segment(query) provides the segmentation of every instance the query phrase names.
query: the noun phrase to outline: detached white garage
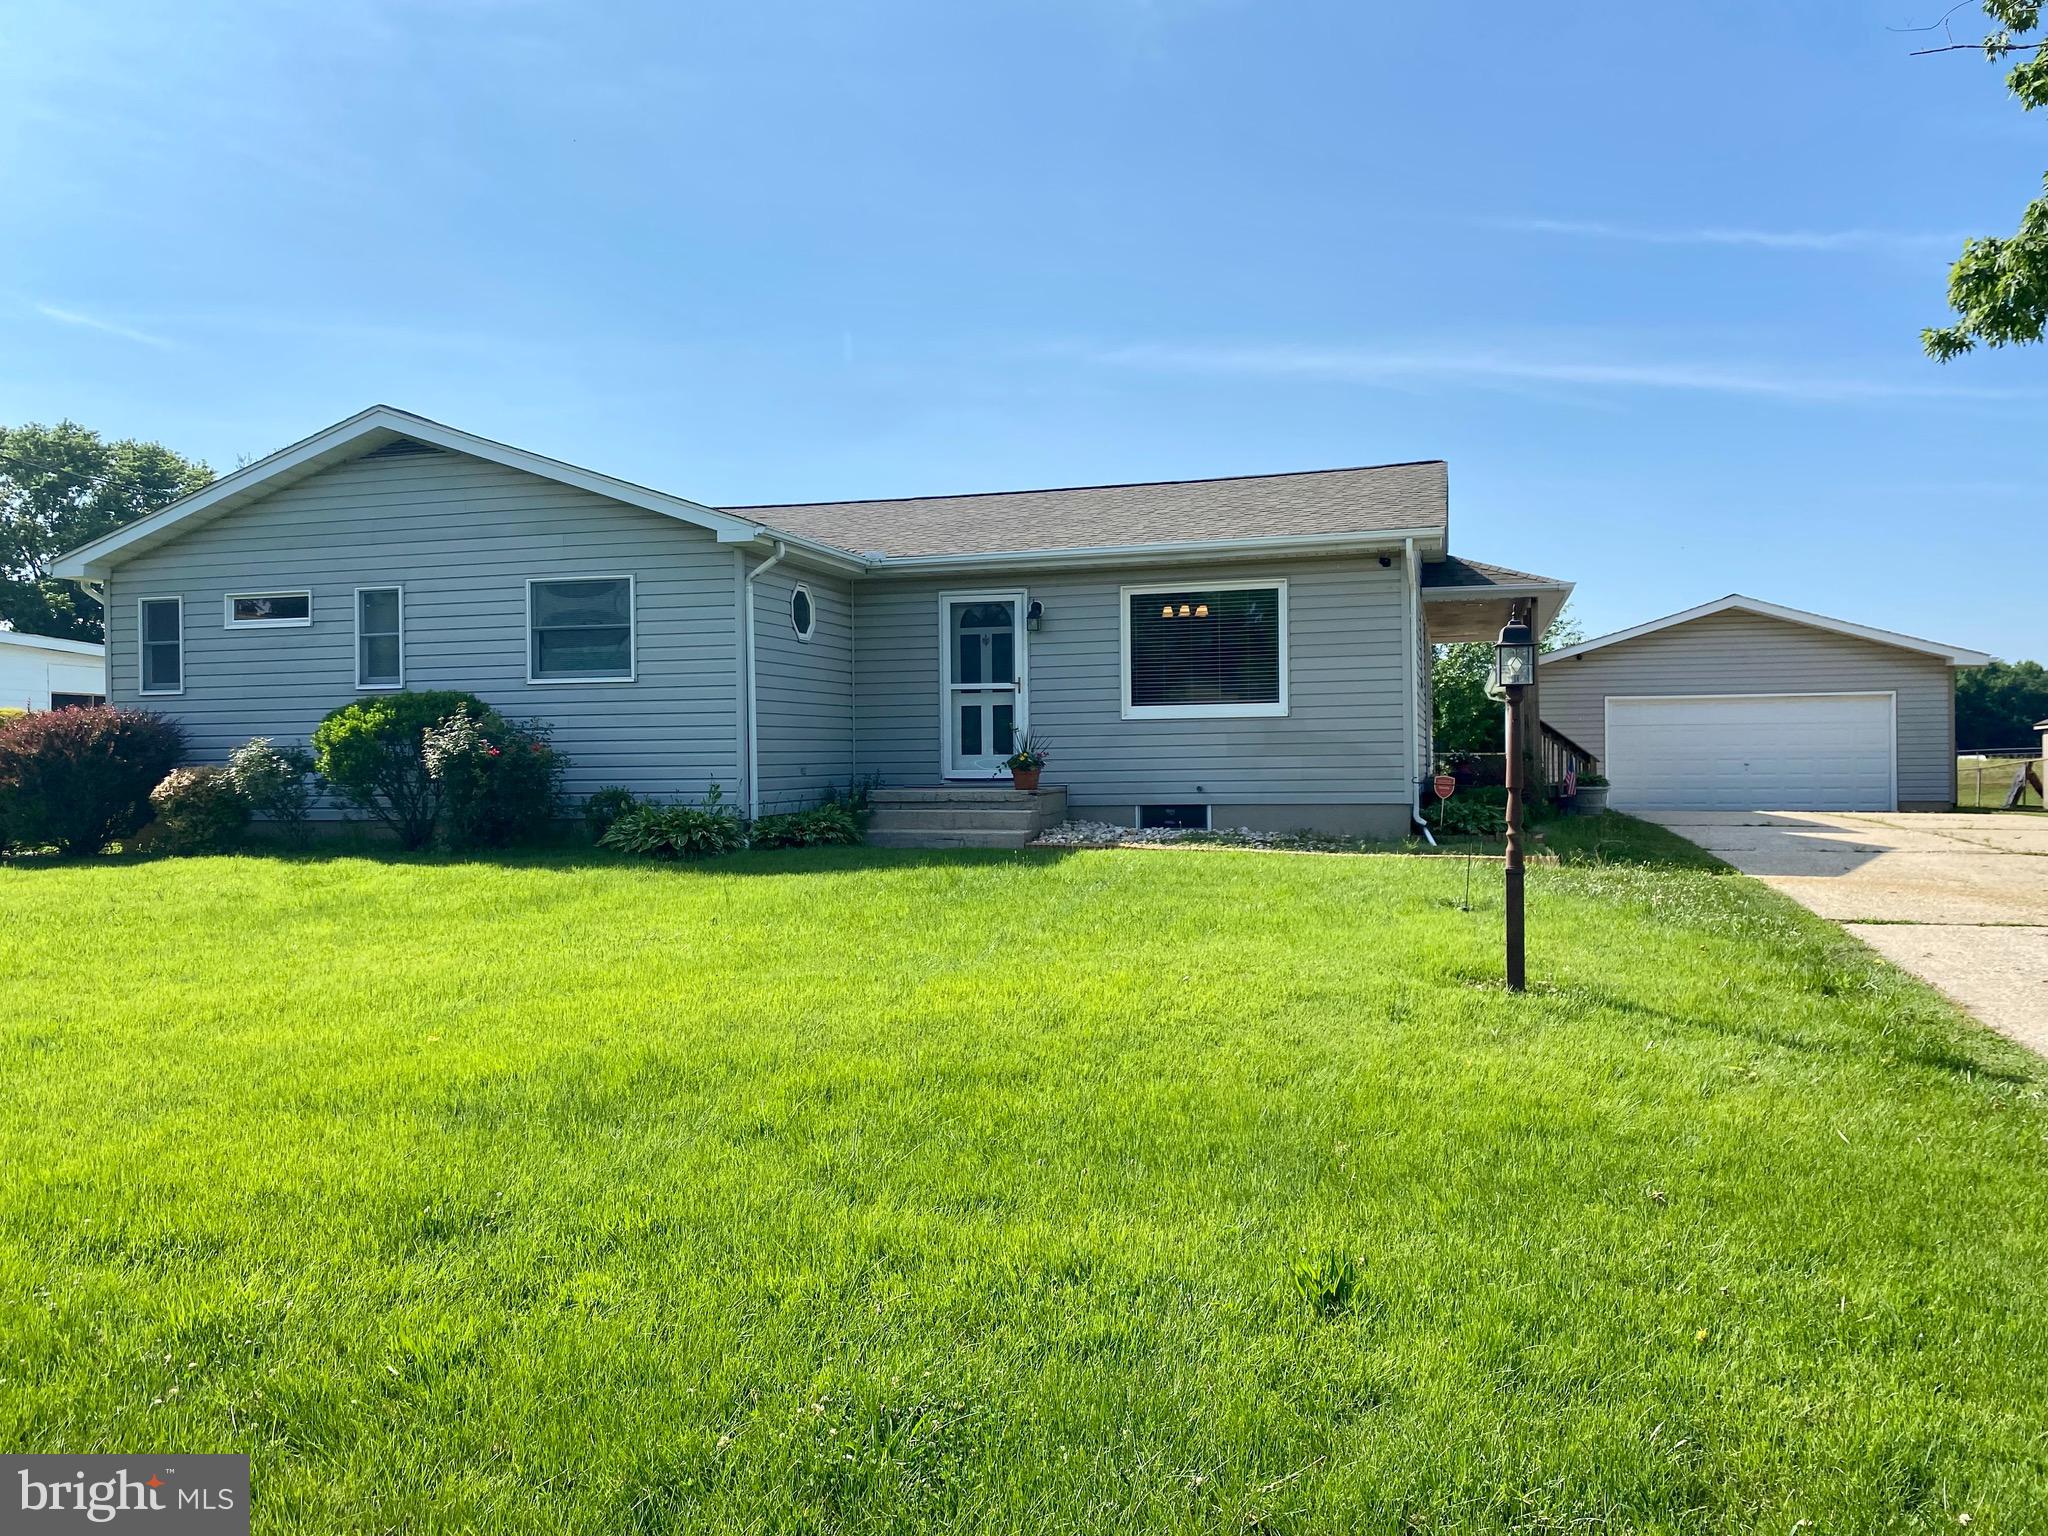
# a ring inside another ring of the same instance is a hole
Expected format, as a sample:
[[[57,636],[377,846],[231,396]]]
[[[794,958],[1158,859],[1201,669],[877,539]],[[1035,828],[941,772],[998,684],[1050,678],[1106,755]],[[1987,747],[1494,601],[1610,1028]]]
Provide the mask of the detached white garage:
[[[1725,599],[1543,656],[1538,691],[1542,719],[1598,758],[1611,784],[1610,803],[1618,810],[1839,810],[1947,809],[1954,798],[1953,668],[1988,662],[1978,653],[1731,594]]]

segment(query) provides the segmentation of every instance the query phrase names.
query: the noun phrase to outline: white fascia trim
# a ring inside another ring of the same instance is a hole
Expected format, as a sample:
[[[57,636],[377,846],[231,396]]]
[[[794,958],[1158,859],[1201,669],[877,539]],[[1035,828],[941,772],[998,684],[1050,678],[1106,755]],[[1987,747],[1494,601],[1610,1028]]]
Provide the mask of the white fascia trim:
[[[387,432],[469,455],[636,506],[712,531],[721,542],[748,542],[762,536],[759,525],[689,501],[471,434],[389,406],[377,405],[229,474],[140,520],[60,557],[51,567],[52,575],[73,579],[102,575],[109,561],[131,545],[321,457],[345,451],[352,443]]]
[[[0,646],[16,646],[93,658],[104,659],[105,647],[103,643],[88,642],[0,629]]]
[[[1701,618],[1728,611],[1746,612],[1944,659],[1952,666],[1982,666],[1993,660],[1990,655],[1833,618],[1732,593],[1708,603],[1540,656],[1539,665],[1564,660]]]
[[[1569,594],[1575,590],[1575,582],[1557,582],[1502,584],[1480,587],[1432,588],[1420,587],[1420,596],[1425,603],[1447,601],[1497,599],[1503,597],[1542,596],[1555,593]]]
[[[1233,557],[1248,555],[1325,554],[1399,552],[1408,539],[1442,541],[1442,530],[1432,528],[1360,533],[1273,536],[963,554],[882,557],[866,562],[867,573],[885,576],[901,572],[970,572],[1017,566],[1146,564],[1158,561]]]

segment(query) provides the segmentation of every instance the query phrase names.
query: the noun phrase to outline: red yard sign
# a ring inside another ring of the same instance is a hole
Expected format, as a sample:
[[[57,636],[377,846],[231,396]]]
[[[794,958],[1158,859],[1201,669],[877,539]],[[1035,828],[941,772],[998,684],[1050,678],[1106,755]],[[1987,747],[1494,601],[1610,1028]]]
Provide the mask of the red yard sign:
[[[1453,776],[1445,774],[1435,775],[1433,782],[1434,792],[1439,800],[1446,800],[1452,796],[1456,788],[1456,781]]]

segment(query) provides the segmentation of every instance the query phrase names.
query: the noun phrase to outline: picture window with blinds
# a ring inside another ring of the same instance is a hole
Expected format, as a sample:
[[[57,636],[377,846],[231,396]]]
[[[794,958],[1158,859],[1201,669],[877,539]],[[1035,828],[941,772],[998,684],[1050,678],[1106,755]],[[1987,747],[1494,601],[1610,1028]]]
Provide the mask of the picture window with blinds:
[[[1213,718],[1279,716],[1287,715],[1287,584],[1283,581],[1180,587],[1127,587],[1122,590],[1122,713],[1125,718]]]

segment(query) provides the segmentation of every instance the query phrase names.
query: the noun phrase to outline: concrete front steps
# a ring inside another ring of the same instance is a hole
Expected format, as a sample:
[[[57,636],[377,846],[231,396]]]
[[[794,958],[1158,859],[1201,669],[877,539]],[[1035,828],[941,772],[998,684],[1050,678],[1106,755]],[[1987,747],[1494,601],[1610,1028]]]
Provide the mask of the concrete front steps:
[[[867,843],[879,847],[944,848],[948,847],[1023,848],[1043,831],[1066,820],[1066,792],[1062,787],[1023,792],[1003,785],[878,789],[871,791]]]

